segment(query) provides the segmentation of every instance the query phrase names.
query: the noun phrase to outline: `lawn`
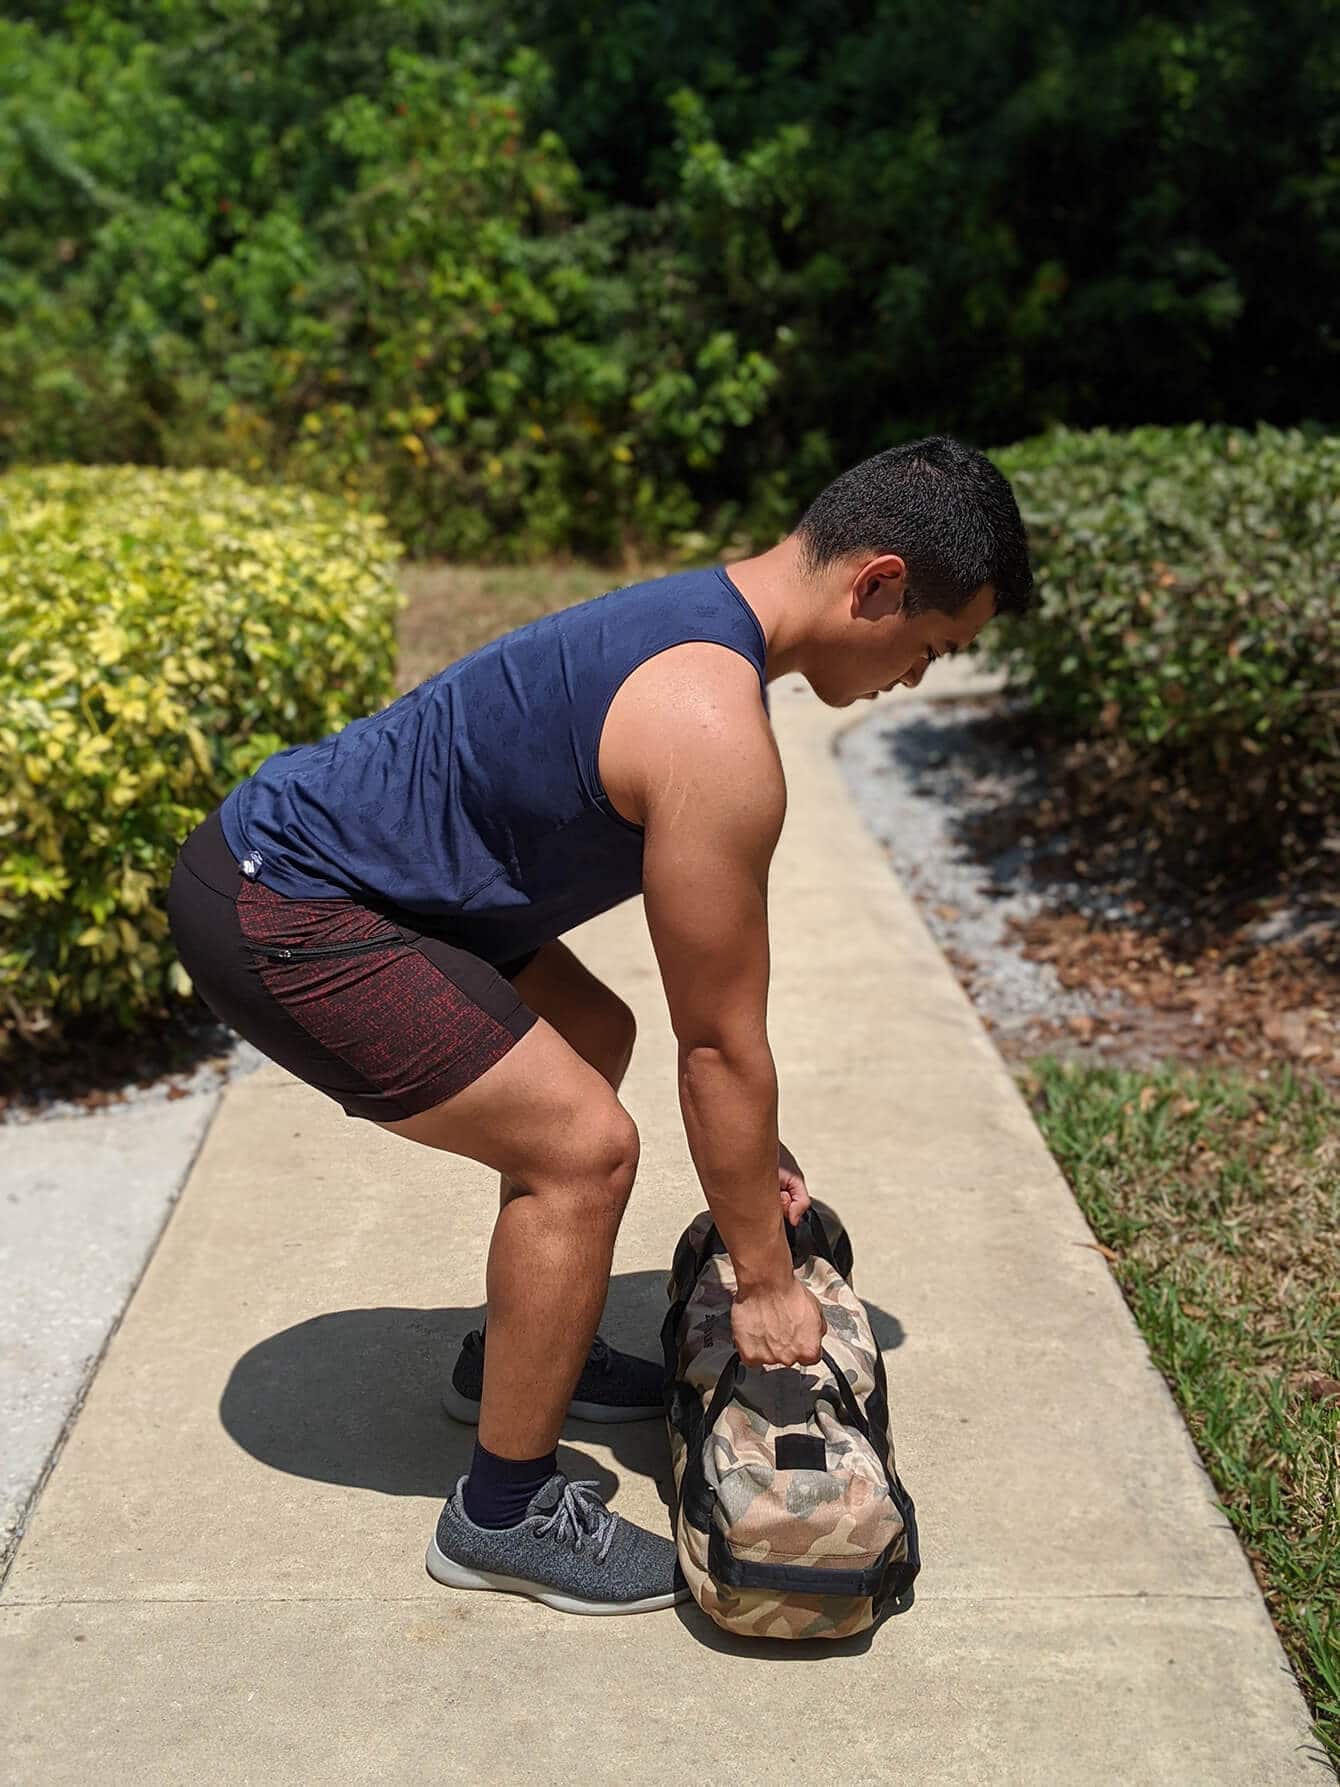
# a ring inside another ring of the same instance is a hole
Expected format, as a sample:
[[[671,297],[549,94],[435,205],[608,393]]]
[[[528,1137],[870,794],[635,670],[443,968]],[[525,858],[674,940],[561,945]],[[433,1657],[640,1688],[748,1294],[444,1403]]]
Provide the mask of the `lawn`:
[[[1227,1072],[1136,1072],[1046,1061],[1033,1063],[1023,1082],[1047,1142],[1065,1170],[1155,1359],[1179,1403],[1222,1504],[1241,1540],[1313,1708],[1318,1736],[1333,1761],[1340,1762],[1340,1420],[1340,1106],[1318,1085],[1281,1066],[1262,1079]]]

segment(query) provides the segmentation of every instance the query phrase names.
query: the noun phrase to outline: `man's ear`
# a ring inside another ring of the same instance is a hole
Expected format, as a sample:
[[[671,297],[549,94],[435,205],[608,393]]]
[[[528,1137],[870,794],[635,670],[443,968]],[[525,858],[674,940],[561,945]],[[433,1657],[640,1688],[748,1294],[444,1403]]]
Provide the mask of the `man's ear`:
[[[872,557],[862,562],[857,570],[852,582],[853,614],[864,614],[870,619],[900,612],[905,604],[907,579],[906,563],[898,553],[888,553]]]

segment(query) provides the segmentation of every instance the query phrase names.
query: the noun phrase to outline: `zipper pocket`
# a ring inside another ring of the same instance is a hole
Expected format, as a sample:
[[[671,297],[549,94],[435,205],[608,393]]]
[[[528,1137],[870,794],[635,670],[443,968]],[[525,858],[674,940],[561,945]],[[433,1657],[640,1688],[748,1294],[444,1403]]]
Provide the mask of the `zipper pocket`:
[[[266,945],[246,940],[246,946],[253,951],[270,959],[280,960],[311,959],[325,957],[335,957],[388,949],[410,947],[402,937],[370,939],[329,946],[305,947],[292,947]]]

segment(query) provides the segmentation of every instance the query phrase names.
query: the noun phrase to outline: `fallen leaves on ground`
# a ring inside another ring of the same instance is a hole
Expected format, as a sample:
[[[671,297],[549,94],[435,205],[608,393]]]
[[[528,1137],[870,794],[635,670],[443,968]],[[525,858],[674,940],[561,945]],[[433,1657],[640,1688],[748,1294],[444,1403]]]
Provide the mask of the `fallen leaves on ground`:
[[[1068,1037],[1083,1045],[1102,1044],[1104,1059],[1117,1061],[1173,1057],[1192,1063],[1228,1062],[1245,1067],[1266,1065],[1284,1058],[1340,1085],[1340,923],[1335,936],[1264,944],[1252,940],[1244,926],[1186,960],[1176,960],[1161,937],[1129,926],[1104,924],[1085,914],[1064,910],[1041,914],[1010,927],[1026,959],[1050,963],[1063,985],[1108,1000],[1100,1010],[1059,1021],[1041,1020],[1010,1040],[1010,1053],[1033,1053],[1049,1040]]]

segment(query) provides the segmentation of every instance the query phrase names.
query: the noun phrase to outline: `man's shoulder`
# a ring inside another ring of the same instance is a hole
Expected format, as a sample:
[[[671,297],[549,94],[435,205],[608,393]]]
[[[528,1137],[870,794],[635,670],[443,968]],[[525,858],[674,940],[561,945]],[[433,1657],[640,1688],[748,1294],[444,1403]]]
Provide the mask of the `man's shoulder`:
[[[609,720],[616,724],[656,729],[667,747],[684,739],[728,749],[751,738],[775,745],[757,665],[734,645],[714,640],[690,639],[675,643],[645,659],[626,677],[610,705]]]
[[[713,642],[688,640],[646,661],[629,677],[611,704],[600,741],[599,768],[609,796],[630,817],[633,810],[644,816],[651,802],[676,799],[676,788],[715,781],[723,788],[747,786],[763,805],[784,797],[785,784],[780,757],[754,665],[737,651]]]

